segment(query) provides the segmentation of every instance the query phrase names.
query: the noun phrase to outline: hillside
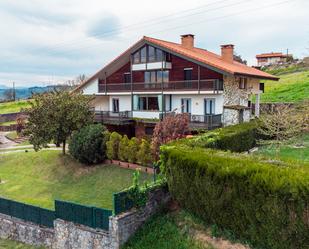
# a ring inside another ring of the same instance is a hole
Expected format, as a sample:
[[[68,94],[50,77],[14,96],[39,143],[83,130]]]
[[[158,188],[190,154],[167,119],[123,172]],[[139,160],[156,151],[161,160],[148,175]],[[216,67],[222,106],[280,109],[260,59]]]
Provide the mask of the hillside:
[[[0,103],[0,114],[12,113],[16,112],[20,112],[22,108],[29,108],[30,106],[30,101],[32,100],[19,100],[21,101],[9,102]]]
[[[265,92],[261,96],[261,102],[296,102],[304,100],[309,98],[309,70],[304,71],[280,74],[276,74],[281,79],[278,81],[265,81]]]

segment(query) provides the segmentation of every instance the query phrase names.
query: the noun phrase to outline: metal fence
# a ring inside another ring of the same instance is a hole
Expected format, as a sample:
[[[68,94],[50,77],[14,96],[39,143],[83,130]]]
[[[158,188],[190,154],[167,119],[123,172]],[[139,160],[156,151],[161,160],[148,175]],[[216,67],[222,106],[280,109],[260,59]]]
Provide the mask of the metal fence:
[[[94,207],[81,205],[69,202],[62,201],[56,200],[55,202],[56,218],[58,218],[80,224],[90,227],[95,228],[99,228],[107,230],[109,229],[109,218],[112,214],[112,210],[98,208]]]
[[[128,192],[126,191],[122,191],[124,192],[114,193],[113,196],[113,209],[114,215],[117,215],[130,209],[134,207],[134,201],[130,198]]]
[[[18,202],[2,198],[0,198],[0,213],[1,213],[14,217],[35,223],[36,224],[48,227],[53,227],[53,222],[55,218],[55,212],[51,210],[46,209]]]

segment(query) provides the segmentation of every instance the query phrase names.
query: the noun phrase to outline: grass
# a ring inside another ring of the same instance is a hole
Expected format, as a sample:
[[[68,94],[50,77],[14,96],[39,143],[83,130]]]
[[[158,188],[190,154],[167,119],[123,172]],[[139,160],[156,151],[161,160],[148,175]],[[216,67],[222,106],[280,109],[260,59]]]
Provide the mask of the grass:
[[[213,247],[206,243],[199,242],[191,235],[190,231],[194,225],[189,214],[183,211],[182,212],[172,213],[161,213],[153,217],[143,225],[143,227],[137,231],[137,232],[126,244],[122,249],[168,249],[172,248],[183,249],[213,249]]]
[[[43,247],[36,247],[24,244],[19,242],[8,240],[6,240],[0,239],[0,249],[43,249]]]
[[[13,124],[16,124],[16,121],[7,121],[9,122],[4,122],[0,123],[0,126],[9,126]]]
[[[41,152],[14,153],[4,154],[0,155],[0,176],[1,180],[0,189],[1,196],[7,198],[46,208],[53,209],[55,199],[70,201],[87,205],[92,205],[105,208],[112,208],[112,194],[130,186],[131,186],[133,170],[125,169],[110,165],[98,165],[94,167],[84,166],[74,161],[68,156],[62,156],[59,151],[39,151]],[[141,178],[143,181],[152,179],[151,175],[141,173]]]
[[[309,98],[309,70],[301,72],[297,72],[288,74],[279,75],[280,79],[279,81],[265,81],[265,92],[261,96],[261,102],[267,103],[268,102],[297,102],[302,101]]]
[[[0,114],[13,113],[20,112],[22,108],[29,108],[30,106],[30,101],[32,100],[18,100],[20,101],[10,102],[0,103]]]
[[[275,158],[283,160],[295,160],[305,162],[309,162],[309,134],[304,134],[300,136],[284,142],[279,146],[278,153],[277,151],[277,147],[274,145],[267,145],[260,147],[256,154],[261,155],[266,157]],[[302,147],[294,147],[298,145],[302,145]]]

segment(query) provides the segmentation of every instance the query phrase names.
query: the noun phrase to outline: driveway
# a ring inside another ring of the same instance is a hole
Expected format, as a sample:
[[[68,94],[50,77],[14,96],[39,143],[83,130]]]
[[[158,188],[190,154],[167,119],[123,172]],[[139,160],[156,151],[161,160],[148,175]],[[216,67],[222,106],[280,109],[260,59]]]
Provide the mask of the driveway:
[[[6,148],[11,147],[17,145],[17,143],[9,139],[8,139],[5,137],[8,132],[0,132],[0,148]]]

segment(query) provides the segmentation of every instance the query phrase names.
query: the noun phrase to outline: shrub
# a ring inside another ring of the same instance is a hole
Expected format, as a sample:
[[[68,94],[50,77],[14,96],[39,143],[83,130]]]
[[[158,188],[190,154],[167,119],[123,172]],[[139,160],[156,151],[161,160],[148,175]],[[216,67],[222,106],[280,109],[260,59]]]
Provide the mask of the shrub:
[[[256,141],[259,137],[259,134],[257,132],[258,123],[255,121],[252,122],[239,124],[239,125],[230,126],[223,128],[216,129],[212,131],[207,132],[204,134],[194,137],[190,139],[183,139],[179,142],[174,143],[176,144],[180,143],[182,144],[186,144],[193,147],[211,148],[223,150],[229,150],[235,152],[239,152],[248,151],[256,145]]]
[[[142,165],[147,166],[152,163],[152,157],[150,144],[147,140],[143,139],[142,139],[139,150],[137,153],[137,161]]]
[[[120,141],[119,143],[118,154],[119,159],[123,161],[128,161],[128,150],[129,140],[127,136],[125,134]]]
[[[112,159],[116,160],[120,157],[118,157],[119,145],[120,142],[122,137],[119,133],[115,132],[112,132],[110,135],[109,140],[106,142],[107,154],[108,159]]]
[[[232,231],[235,236],[243,240],[251,242],[253,246],[266,249],[285,249],[308,248],[309,242],[309,169],[305,167],[290,165],[277,166],[266,162],[260,162],[249,156],[220,151],[198,148],[194,148],[183,145],[176,146],[165,146],[161,147],[162,168],[167,178],[169,189],[173,197],[177,199],[184,208],[199,216],[208,224],[215,224],[221,229]]]
[[[137,138],[136,137],[132,137],[129,142],[128,149],[128,162],[132,163],[136,163],[137,161],[137,153],[139,150],[139,142]]]
[[[105,127],[100,124],[92,124],[94,125],[89,125],[81,129],[77,132],[73,134],[72,138],[69,144],[69,151],[72,156],[77,160],[82,163],[87,164],[91,164],[98,163],[104,160],[106,156],[106,148],[105,146],[107,134]]]

